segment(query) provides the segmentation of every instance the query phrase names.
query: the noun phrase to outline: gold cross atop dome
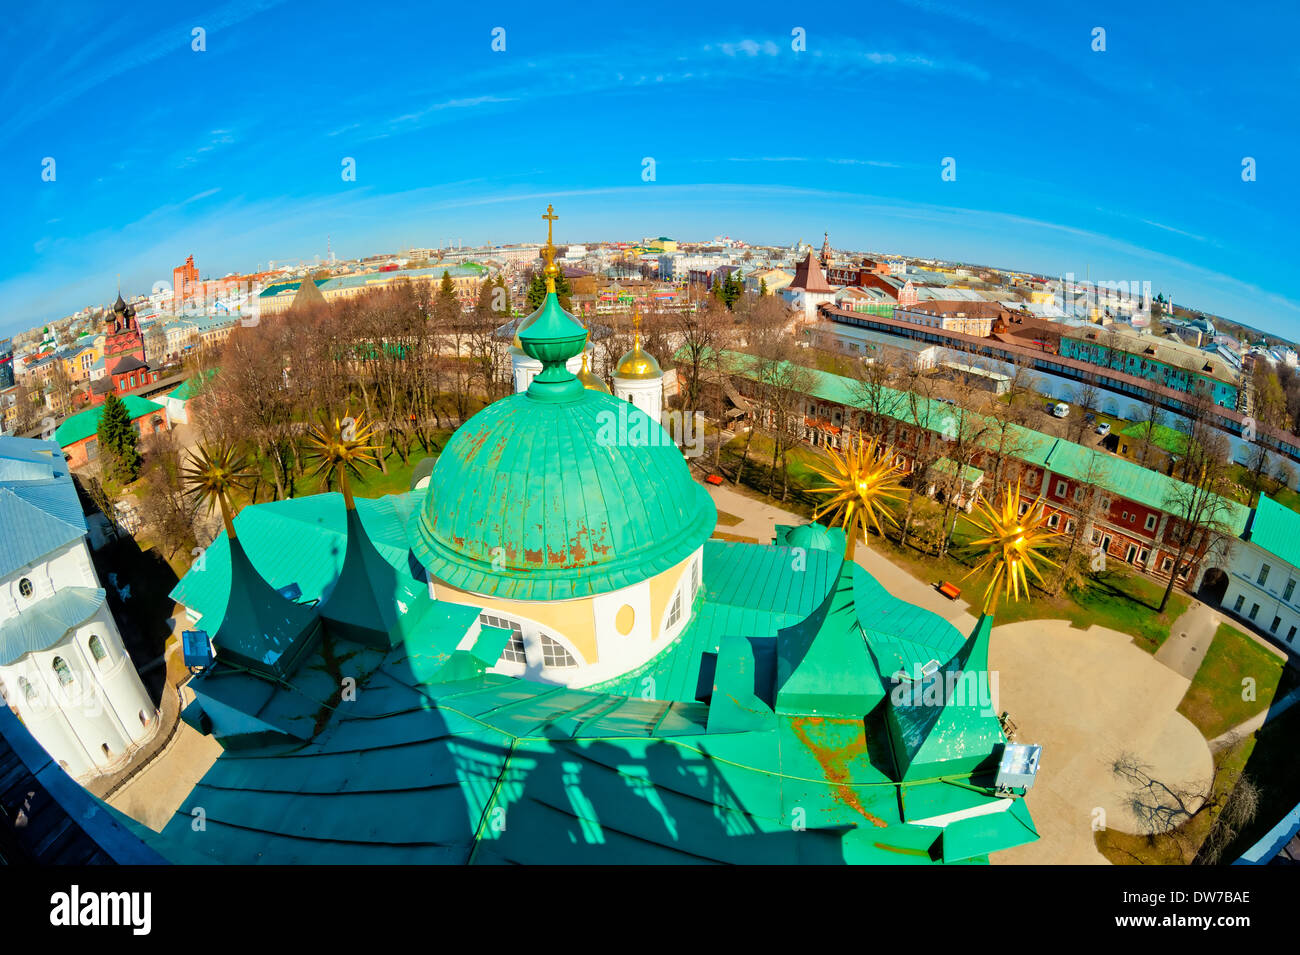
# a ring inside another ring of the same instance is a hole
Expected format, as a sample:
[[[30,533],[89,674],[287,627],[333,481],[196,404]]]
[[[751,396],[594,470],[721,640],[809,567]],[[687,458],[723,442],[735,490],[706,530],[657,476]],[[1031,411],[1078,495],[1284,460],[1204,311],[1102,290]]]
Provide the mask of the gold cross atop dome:
[[[547,264],[544,270],[547,294],[556,292],[555,283],[555,277],[558,271],[554,263],[555,249],[553,242],[553,223],[558,217],[553,211],[553,205],[548,204],[547,212],[541,217],[548,222],[548,237],[546,246],[540,251]]]

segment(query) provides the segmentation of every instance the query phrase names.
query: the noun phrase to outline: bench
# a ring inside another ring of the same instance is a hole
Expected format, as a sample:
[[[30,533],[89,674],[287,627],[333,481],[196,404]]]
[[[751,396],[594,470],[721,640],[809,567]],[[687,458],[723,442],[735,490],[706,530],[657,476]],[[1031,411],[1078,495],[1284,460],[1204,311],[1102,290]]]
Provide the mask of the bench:
[[[951,600],[957,600],[961,594],[961,589],[950,582],[944,581],[938,587],[938,592]]]
[[[707,476],[705,480],[708,484],[716,486],[723,484],[723,479],[720,475],[712,474]]]

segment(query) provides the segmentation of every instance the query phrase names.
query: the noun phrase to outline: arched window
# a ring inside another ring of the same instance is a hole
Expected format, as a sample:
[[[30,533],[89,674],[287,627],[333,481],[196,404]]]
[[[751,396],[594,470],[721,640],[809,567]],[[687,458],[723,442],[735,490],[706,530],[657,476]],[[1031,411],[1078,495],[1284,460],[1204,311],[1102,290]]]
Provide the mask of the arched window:
[[[545,633],[540,634],[543,653],[543,660],[545,668],[557,668],[564,669],[575,668],[579,665],[572,655],[557,641]]]
[[[88,643],[90,652],[96,664],[102,666],[108,659],[108,653],[100,637],[96,634],[91,636]]]
[[[52,666],[57,676],[60,685],[65,687],[71,684],[74,678],[68,666],[62,657],[56,657],[52,660]]]
[[[20,676],[18,679],[18,685],[24,696],[26,702],[33,702],[37,695],[37,691],[25,677]]]

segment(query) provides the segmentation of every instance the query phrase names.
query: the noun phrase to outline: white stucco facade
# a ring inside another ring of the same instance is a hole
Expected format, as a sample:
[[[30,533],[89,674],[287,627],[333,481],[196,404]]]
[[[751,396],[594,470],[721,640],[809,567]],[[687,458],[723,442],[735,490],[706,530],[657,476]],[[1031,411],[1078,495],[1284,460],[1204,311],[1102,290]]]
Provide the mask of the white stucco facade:
[[[1300,651],[1300,570],[1253,543],[1236,541],[1227,562],[1228,585],[1220,606],[1238,617],[1245,619],[1292,654]]]
[[[662,377],[633,379],[620,377],[616,374],[612,379],[612,393],[618,399],[628,401],[656,422],[662,422],[664,391],[664,382]]]
[[[83,779],[116,768],[134,748],[157,732],[157,712],[128,656],[87,550],[84,537],[59,547],[37,562],[23,566],[0,579],[0,628],[28,635],[30,649],[0,667],[0,682],[7,701],[42,746],[75,778]],[[61,619],[54,608],[72,606]]]

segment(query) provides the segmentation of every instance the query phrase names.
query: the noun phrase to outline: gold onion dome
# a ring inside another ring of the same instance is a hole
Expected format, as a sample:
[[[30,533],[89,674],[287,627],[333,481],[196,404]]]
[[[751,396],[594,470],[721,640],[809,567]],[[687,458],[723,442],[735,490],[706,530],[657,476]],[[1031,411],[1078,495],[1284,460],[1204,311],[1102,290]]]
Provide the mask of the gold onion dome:
[[[634,341],[632,349],[622,356],[616,366],[613,376],[624,379],[657,379],[663,376],[662,370],[655,358],[643,350],[641,343],[640,328],[641,316],[638,308],[634,318]]]
[[[584,388],[609,394],[610,390],[601,378],[590,371],[588,363],[588,353],[584,350],[583,355],[582,367],[577,376],[582,383]]]

